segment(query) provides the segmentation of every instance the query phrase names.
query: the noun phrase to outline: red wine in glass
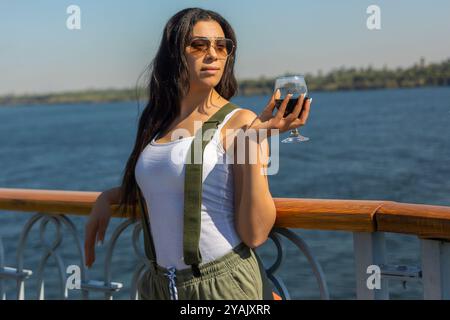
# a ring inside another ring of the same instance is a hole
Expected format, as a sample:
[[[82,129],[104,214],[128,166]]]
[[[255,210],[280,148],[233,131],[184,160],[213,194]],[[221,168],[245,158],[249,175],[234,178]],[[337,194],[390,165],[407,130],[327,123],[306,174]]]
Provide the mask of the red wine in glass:
[[[285,112],[284,117],[291,113],[294,109],[297,102],[301,94],[307,95],[308,91],[305,79],[303,75],[294,75],[292,76],[288,76],[278,77],[275,81],[274,91],[280,90],[280,95],[279,99],[276,99],[275,105],[278,109],[280,107],[282,102],[288,94],[292,94],[291,98],[288,101]],[[290,136],[282,141],[282,143],[297,143],[307,141],[310,139],[301,135],[300,134],[297,128],[296,128],[291,131]],[[303,104],[307,101],[306,97]],[[299,118],[301,114],[300,111]]]
[[[291,98],[289,100],[285,110],[284,117],[285,117],[294,111],[294,110],[299,98]],[[278,110],[279,109],[283,101],[283,99],[276,99],[275,102],[275,106]],[[300,118],[302,114],[303,108],[308,98],[309,97],[306,97],[303,102],[303,105],[301,110],[298,116],[298,118]]]

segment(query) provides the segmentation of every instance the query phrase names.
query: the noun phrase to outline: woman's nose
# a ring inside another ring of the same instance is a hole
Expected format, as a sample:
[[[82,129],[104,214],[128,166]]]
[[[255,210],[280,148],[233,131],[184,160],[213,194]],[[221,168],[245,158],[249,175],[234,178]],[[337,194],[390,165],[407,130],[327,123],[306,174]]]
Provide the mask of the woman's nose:
[[[215,58],[216,60],[217,58],[217,53],[215,49],[214,45],[211,44],[207,50],[207,55],[211,55],[210,56]]]

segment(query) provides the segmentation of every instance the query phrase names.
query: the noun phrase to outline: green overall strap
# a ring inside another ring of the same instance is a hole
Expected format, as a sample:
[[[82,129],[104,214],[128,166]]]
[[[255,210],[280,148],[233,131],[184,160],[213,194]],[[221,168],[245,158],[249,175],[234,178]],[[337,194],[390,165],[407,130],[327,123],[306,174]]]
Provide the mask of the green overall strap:
[[[203,153],[206,146],[209,142],[216,131],[218,126],[223,120],[228,113],[237,108],[234,104],[229,103],[225,105],[203,124],[202,128],[196,134],[192,142],[186,158],[185,171],[184,194],[184,233],[183,246],[184,262],[198,272],[198,266],[202,259],[199,248],[201,225],[202,182],[203,164]],[[202,153],[195,156],[195,149]]]
[[[145,253],[148,259],[152,264],[155,268],[157,263],[156,258],[156,253],[152,236],[150,230],[150,223],[146,207],[144,204],[144,199],[140,189],[136,183],[137,192],[137,196],[141,215],[141,222],[144,238],[144,247]]]

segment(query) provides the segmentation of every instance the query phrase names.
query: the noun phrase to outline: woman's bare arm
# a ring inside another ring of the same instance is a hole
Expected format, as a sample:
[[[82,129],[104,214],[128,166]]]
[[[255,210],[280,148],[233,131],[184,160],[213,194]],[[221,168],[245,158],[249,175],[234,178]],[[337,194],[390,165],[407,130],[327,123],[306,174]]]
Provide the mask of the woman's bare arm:
[[[95,262],[95,243],[103,243],[106,231],[108,225],[112,214],[111,205],[120,203],[120,187],[116,187],[104,191],[98,196],[91,210],[88,221],[86,222],[85,229],[85,240],[84,244],[85,252],[85,263],[89,268]]]
[[[236,163],[237,145],[242,143],[235,143],[235,134],[225,134],[225,140],[223,144],[226,151],[230,150],[230,140],[234,153],[234,165],[236,221],[236,228],[243,241],[252,248],[258,246],[265,242],[276,220],[276,211],[275,204],[269,190],[266,167],[269,154],[267,139],[263,134],[264,132],[270,136],[291,130],[305,124],[309,115],[312,99],[307,100],[304,104],[305,94],[301,95],[292,113],[284,117],[287,105],[292,95],[286,95],[278,110],[273,114],[275,107],[275,101],[281,96],[278,89],[271,97],[269,102],[258,117],[252,110],[243,110],[236,113],[240,116],[233,115],[230,120],[230,128],[238,129],[242,128],[245,132],[255,133],[256,139],[251,139],[245,144],[245,154],[252,150],[262,149],[263,158],[257,157],[257,162],[253,164],[247,161],[243,164]],[[265,174],[260,174],[262,168]]]
[[[228,150],[233,147],[234,153],[234,162],[233,167],[235,194],[235,223],[236,229],[243,242],[252,248],[257,247],[265,242],[275,222],[276,216],[276,210],[273,198],[270,192],[266,171],[266,164],[269,154],[269,149],[267,140],[258,141],[258,139],[239,139],[234,136],[232,144],[226,144],[230,137],[227,137],[225,144]],[[245,131],[246,127],[255,119],[256,114],[249,110],[244,110],[237,113],[239,114],[233,121],[234,128],[241,128]],[[238,156],[238,152],[244,152],[244,161],[238,161],[243,159]],[[255,156],[251,162],[250,151]]]

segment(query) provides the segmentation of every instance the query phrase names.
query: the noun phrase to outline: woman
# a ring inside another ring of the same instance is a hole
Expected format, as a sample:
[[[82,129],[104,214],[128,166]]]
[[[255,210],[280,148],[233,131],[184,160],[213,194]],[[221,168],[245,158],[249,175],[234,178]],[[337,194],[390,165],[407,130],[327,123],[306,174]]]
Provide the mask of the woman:
[[[305,101],[300,119],[304,97],[301,97],[293,113],[283,118],[289,96],[285,99],[274,117],[275,93],[271,98],[267,106],[259,116],[247,109],[237,107],[228,100],[236,93],[237,84],[233,71],[236,53],[236,39],[234,31],[226,20],[215,12],[198,8],[189,8],[176,13],[166,24],[159,49],[153,61],[149,85],[149,101],[141,116],[134,147],[126,166],[121,186],[102,192],[92,209],[86,228],[85,250],[86,264],[89,268],[95,260],[94,244],[96,240],[102,243],[111,214],[110,205],[117,204],[123,209],[130,207],[135,218],[137,203],[141,204],[146,252],[152,267],[144,273],[138,285],[140,299],[271,299],[271,288],[254,249],[265,242],[275,222],[276,211],[266,175],[261,173],[269,154],[267,139],[261,134],[261,129],[287,131],[305,124],[309,111],[311,100]],[[209,142],[204,147],[199,185],[189,178],[194,170],[191,164],[173,160],[185,159],[201,126],[218,117],[217,126]],[[239,148],[237,132],[257,131],[256,139],[245,139],[243,146],[245,153],[255,147],[262,152],[256,161],[238,161]],[[193,204],[187,193],[191,191],[200,193],[197,221],[187,218],[186,208]],[[230,159],[230,152],[234,150],[230,163],[221,161]],[[178,140],[181,131],[185,131],[184,137]]]

